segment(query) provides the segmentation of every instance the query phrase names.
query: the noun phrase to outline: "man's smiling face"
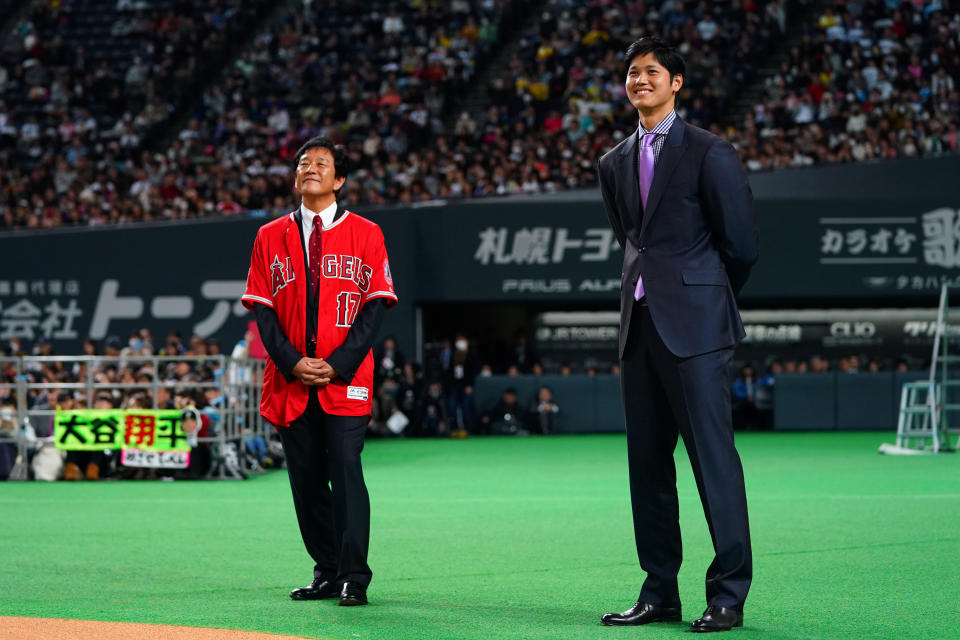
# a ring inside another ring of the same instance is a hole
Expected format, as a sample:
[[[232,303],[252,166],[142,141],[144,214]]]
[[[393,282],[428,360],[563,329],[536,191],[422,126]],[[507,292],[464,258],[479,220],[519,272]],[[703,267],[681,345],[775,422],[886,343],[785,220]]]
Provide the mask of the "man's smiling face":
[[[295,187],[297,192],[303,196],[320,197],[328,196],[341,187],[345,180],[344,176],[337,179],[333,155],[329,150],[323,147],[313,147],[304,153],[297,166]]]
[[[683,82],[683,76],[678,74],[671,78],[668,70],[658,62],[653,52],[644,55],[635,57],[631,62],[627,72],[625,87],[628,98],[633,106],[639,111],[651,113],[667,107],[668,102],[672,108],[675,93],[680,90]]]

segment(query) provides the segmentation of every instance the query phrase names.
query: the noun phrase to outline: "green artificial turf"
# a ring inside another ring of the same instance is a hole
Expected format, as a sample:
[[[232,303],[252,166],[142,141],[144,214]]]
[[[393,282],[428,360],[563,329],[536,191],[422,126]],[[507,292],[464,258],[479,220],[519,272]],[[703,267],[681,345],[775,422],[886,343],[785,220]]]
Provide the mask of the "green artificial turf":
[[[685,623],[611,629],[598,625],[601,613],[626,609],[636,597],[642,578],[635,556],[628,495],[625,443],[623,436],[568,436],[564,437],[370,441],[363,456],[373,511],[370,563],[374,571],[369,607],[341,608],[333,601],[293,602],[286,593],[311,579],[312,565],[300,541],[285,471],[274,472],[243,482],[168,482],[0,483],[0,614],[235,628],[330,639],[519,638],[568,639],[679,638],[704,607],[703,574],[712,556],[708,534],[682,445],[677,455],[685,560],[680,576]],[[960,454],[890,458],[875,451],[890,433],[750,433],[737,436],[746,472],[756,574],[745,612],[745,629],[733,632],[732,638],[923,639],[960,637]]]

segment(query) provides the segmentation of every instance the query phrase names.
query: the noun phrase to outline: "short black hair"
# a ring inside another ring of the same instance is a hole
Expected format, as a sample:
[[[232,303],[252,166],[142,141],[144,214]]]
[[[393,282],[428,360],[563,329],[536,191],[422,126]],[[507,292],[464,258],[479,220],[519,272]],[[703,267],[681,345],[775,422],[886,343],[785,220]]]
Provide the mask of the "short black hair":
[[[116,407],[116,403],[113,398],[113,397],[108,394],[97,394],[94,398],[94,403],[98,401],[103,401],[110,402],[111,406]]]
[[[299,166],[300,161],[304,154],[311,149],[316,148],[326,148],[331,154],[334,161],[334,171],[335,178],[347,178],[350,169],[349,162],[349,157],[345,146],[335,144],[330,138],[318,136],[310,139],[305,142],[296,153],[294,167]],[[335,194],[339,195],[339,190],[335,190]]]
[[[676,48],[657,36],[644,36],[628,46],[625,52],[623,64],[623,74],[626,75],[633,60],[637,57],[652,53],[659,64],[666,68],[670,75],[671,80],[677,75],[685,76],[685,61]]]

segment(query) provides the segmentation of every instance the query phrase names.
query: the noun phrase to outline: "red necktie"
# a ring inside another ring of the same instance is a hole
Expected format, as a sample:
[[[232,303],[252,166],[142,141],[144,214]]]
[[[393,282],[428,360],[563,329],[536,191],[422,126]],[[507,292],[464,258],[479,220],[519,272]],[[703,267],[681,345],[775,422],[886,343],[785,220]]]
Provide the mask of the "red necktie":
[[[309,252],[309,262],[310,282],[314,295],[317,290],[320,276],[322,252],[322,221],[319,215],[314,215],[313,228],[308,242]]]

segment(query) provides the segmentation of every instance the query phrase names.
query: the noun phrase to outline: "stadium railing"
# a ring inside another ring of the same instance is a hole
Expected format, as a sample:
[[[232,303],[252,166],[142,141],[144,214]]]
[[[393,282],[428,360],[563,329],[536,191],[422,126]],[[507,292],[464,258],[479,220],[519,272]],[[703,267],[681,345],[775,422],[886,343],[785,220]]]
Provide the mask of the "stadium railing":
[[[17,441],[19,454],[26,460],[27,448],[37,441],[27,436],[27,426],[32,426],[35,434],[39,425],[45,425],[56,412],[56,398],[52,399],[46,408],[30,407],[31,392],[49,390],[81,392],[88,408],[92,407],[98,393],[118,390],[131,395],[136,392],[149,392],[153,406],[143,407],[157,409],[157,392],[165,387],[173,397],[178,390],[191,389],[199,390],[216,389],[220,400],[198,411],[212,419],[209,436],[198,438],[198,442],[211,445],[213,456],[208,478],[242,478],[246,473],[263,471],[261,467],[245,453],[245,439],[259,437],[269,442],[271,427],[260,415],[259,407],[265,360],[224,356],[25,356],[0,358],[0,367],[7,369],[12,365],[16,374],[13,382],[0,382],[0,391],[12,391],[16,402]],[[34,382],[26,372],[42,370],[44,364],[87,364],[83,379],[70,382]],[[119,370],[132,364],[151,367],[151,382],[117,382],[96,380],[96,368],[113,365]],[[213,364],[214,380],[193,380],[163,379],[161,365],[183,362],[205,365]]]

